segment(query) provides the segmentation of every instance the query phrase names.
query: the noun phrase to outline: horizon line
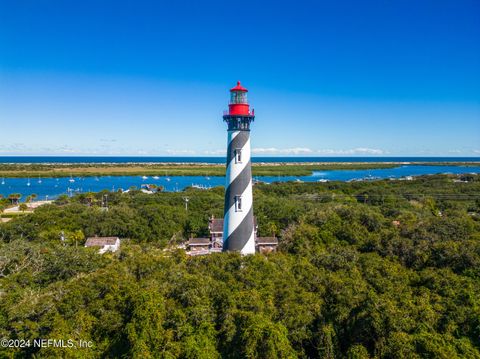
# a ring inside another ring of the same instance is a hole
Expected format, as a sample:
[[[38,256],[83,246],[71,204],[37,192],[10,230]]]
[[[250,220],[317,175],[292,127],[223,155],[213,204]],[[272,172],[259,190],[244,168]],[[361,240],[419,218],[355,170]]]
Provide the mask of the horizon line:
[[[280,158],[284,157],[295,158],[370,158],[414,158],[418,157],[429,158],[445,157],[456,158],[476,158],[480,159],[480,155],[421,155],[418,154],[414,155],[318,155],[259,155],[252,155],[251,158]],[[153,158],[224,158],[227,156],[211,155],[188,155],[190,156],[180,155],[91,155],[93,154],[84,155],[80,154],[76,155],[50,154],[44,155],[4,155],[0,154],[0,158],[11,157],[69,157],[73,158],[78,157],[99,157],[120,158],[125,157],[140,158],[144,158],[148,157]]]

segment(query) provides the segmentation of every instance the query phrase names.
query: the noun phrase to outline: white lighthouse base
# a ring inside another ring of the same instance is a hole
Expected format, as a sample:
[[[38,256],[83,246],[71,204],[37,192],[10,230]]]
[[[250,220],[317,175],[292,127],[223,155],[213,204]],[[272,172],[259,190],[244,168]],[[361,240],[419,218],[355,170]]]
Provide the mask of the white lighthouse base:
[[[241,254],[244,255],[255,254],[255,231],[253,231],[248,241],[241,251]]]

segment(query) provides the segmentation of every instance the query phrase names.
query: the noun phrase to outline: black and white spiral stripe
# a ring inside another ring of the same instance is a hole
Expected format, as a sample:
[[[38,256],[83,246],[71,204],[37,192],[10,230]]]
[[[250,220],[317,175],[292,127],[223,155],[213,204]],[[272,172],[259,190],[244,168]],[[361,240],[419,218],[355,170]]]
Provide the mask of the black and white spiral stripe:
[[[228,132],[227,168],[226,175],[226,192],[225,194],[223,246],[224,250],[239,251],[243,254],[250,254],[255,253],[252,185],[251,162],[250,137],[250,131],[242,131],[234,130]],[[236,196],[241,196],[241,210],[237,210],[236,205]],[[236,150],[241,148],[241,162],[236,161]]]

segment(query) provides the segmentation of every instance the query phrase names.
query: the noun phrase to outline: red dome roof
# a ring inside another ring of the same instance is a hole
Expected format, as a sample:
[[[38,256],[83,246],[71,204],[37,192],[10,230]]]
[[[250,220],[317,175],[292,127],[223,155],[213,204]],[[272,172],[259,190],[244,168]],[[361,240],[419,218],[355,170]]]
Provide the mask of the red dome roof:
[[[248,92],[248,90],[242,86],[241,85],[240,81],[238,81],[236,86],[230,89],[230,93],[231,92],[235,91]]]

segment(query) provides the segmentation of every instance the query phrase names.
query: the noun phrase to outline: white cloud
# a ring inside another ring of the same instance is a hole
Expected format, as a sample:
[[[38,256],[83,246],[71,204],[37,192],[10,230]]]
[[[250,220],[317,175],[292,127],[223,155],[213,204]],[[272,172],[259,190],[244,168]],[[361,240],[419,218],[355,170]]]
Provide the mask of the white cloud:
[[[287,148],[281,149],[272,147],[270,148],[253,148],[252,151],[253,154],[259,154],[263,155],[267,154],[292,155],[362,155],[379,155],[386,154],[389,153],[381,149],[365,148],[359,148],[343,150],[323,149],[317,150],[313,150],[309,148],[298,147],[294,148]]]
[[[218,149],[216,150],[208,150],[204,151],[204,154],[209,155],[220,155],[225,156],[226,154],[226,149]]]
[[[18,143],[14,143],[9,145],[0,145],[0,154],[14,155],[23,154],[27,154],[50,153],[57,153],[64,154],[75,153],[76,150],[67,145],[63,145],[52,147],[42,147],[28,146],[24,144]]]
[[[353,148],[355,149],[339,150],[333,150],[329,149],[325,150],[319,150],[316,152],[320,154],[337,155],[357,155],[361,154],[366,155],[379,155],[386,154],[387,152],[383,150],[379,149],[369,148]]]
[[[302,147],[294,148],[289,148],[281,149],[270,147],[272,148],[253,148],[252,151],[253,154],[280,154],[291,155],[308,154],[312,154],[315,152],[314,151],[308,148],[300,148]]]
[[[480,154],[480,150],[476,149],[478,150],[474,150],[472,151],[476,154]]]
[[[130,155],[134,154],[141,155],[153,155],[157,152],[138,149],[139,150],[132,149],[128,149],[121,147],[110,148],[110,146],[102,146],[94,148],[78,148],[63,144],[55,146],[35,146],[15,143],[8,145],[0,145],[0,155],[27,155],[25,156],[34,155],[93,155],[91,156],[100,155]]]
[[[120,146],[111,147],[107,144],[96,148],[77,148],[64,144],[60,144],[56,146],[35,146],[18,143],[13,143],[6,145],[0,145],[0,155],[94,155],[121,155],[125,154],[148,155],[158,155],[163,153],[174,156],[192,156],[198,154],[217,156],[226,156],[226,149],[221,149],[207,150],[198,152],[190,149],[166,149],[168,150],[139,148],[128,149]],[[303,147],[280,148],[274,147],[258,147],[252,149],[252,154],[263,156],[261,155],[324,156],[378,155],[385,155],[390,152],[381,149],[360,147],[351,149],[314,149]],[[471,151],[476,154],[480,154],[480,149]]]
[[[0,145],[0,153],[12,154],[20,152],[23,152],[28,150],[26,146],[24,144],[18,143],[12,143],[14,144],[6,145]]]
[[[178,150],[172,149],[170,149],[166,151],[166,152],[171,155],[194,155],[196,152],[193,150],[182,149]]]

